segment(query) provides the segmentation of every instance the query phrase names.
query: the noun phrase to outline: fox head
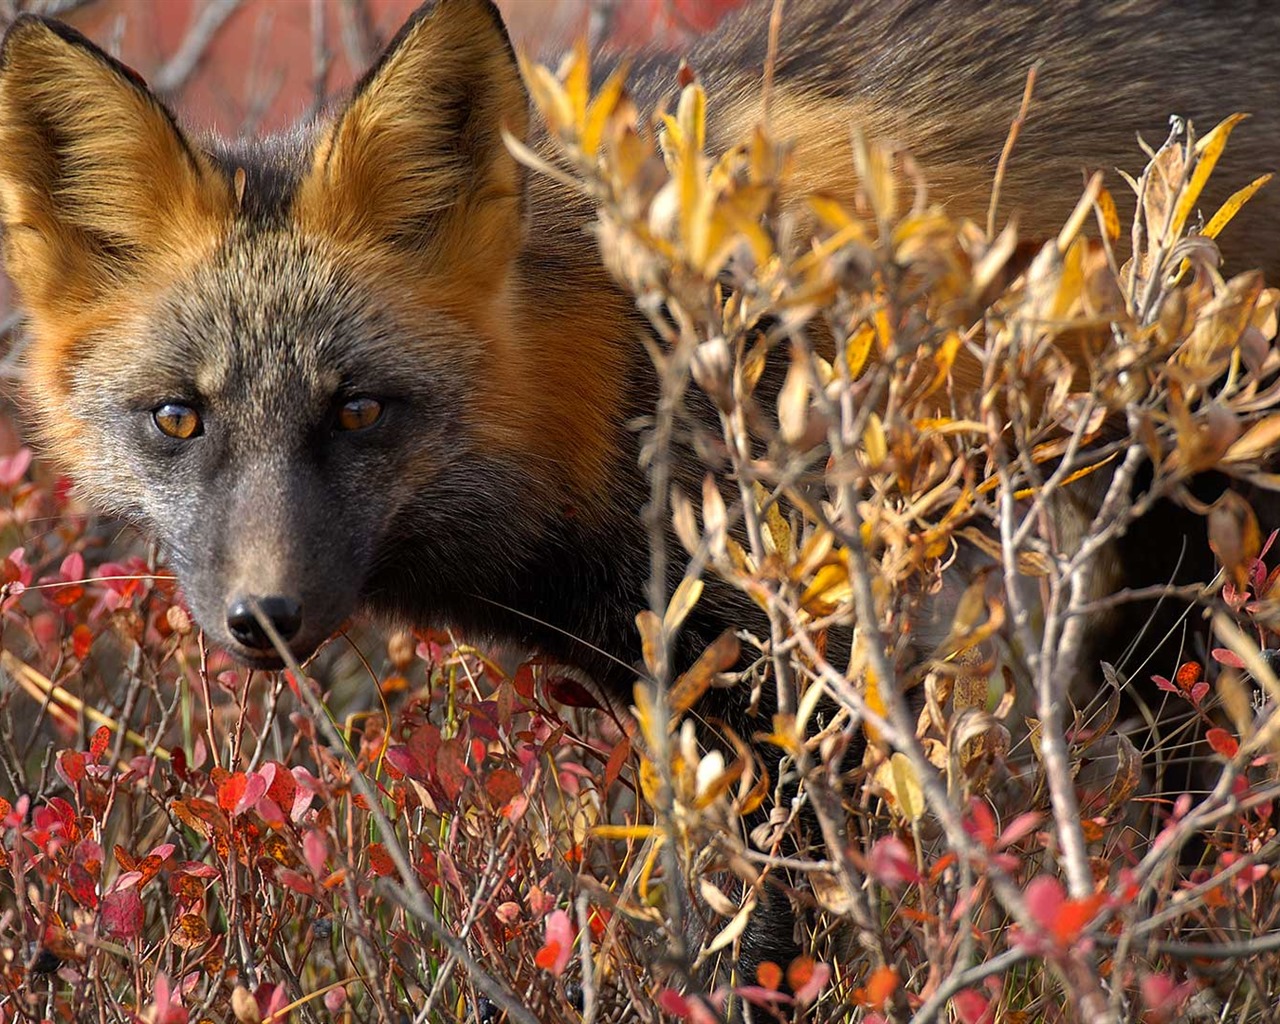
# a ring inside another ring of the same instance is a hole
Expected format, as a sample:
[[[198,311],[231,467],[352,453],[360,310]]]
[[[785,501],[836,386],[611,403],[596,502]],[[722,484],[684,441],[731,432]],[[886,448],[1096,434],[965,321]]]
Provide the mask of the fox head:
[[[392,592],[456,589],[477,546],[510,545],[517,561],[521,530],[554,513],[557,480],[536,445],[569,447],[555,427],[530,423],[550,401],[524,324],[518,323],[520,259],[527,227],[524,175],[503,144],[502,129],[523,138],[529,124],[526,94],[500,17],[488,0],[443,0],[417,11],[336,113],[304,131],[245,145],[190,138],[138,76],[68,27],[29,15],[16,19],[0,50],[0,199],[5,263],[26,314],[29,333],[28,388],[41,441],[94,503],[139,523],[163,542],[197,619],[211,636],[251,665],[279,664],[251,609],[256,601],[299,657],[309,654],[363,603],[393,605]]]

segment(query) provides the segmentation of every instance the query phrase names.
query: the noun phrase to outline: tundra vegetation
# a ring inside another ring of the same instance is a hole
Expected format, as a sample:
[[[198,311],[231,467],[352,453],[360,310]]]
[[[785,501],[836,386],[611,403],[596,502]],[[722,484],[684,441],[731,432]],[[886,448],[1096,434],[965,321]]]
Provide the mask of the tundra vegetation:
[[[24,447],[0,462],[3,593],[0,722],[0,1021],[143,1019],[149,1021],[716,1021],[735,1004],[757,1021],[1269,1020],[1280,979],[1276,886],[1276,604],[1280,552],[1237,490],[1201,505],[1191,484],[1207,471],[1266,488],[1279,435],[1276,293],[1253,271],[1221,276],[1213,240],[1262,180],[1200,216],[1198,198],[1236,123],[1174,126],[1112,191],[1094,176],[1057,238],[1024,239],[1000,217],[998,172],[986,225],[951,221],[907,155],[850,131],[861,194],[853,205],[817,195],[784,204],[789,145],[764,122],[723,155],[703,150],[711,108],[691,68],[656,133],[627,99],[625,66],[593,93],[585,45],[555,70],[529,63],[525,81],[556,142],[555,160],[511,144],[533,173],[563,176],[595,200],[602,257],[649,317],[662,394],[647,421],[653,580],[649,607],[635,609],[644,652],[631,715],[600,707],[587,682],[553,664],[479,650],[454,634],[343,633],[310,665],[280,673],[247,673],[204,644],[156,555],[92,519]],[[1207,587],[1169,587],[1169,637],[1136,634],[1127,658],[1089,664],[1087,631],[1138,595],[1094,593],[1115,539],[1138,523],[1173,568],[1186,553],[1144,515],[1167,499],[1193,509],[1221,571]],[[670,664],[671,639],[712,578],[746,593],[768,626],[728,631],[690,667]],[[798,909],[803,955],[734,977],[734,947],[766,888],[780,886]],[[689,711],[710,687],[773,688],[779,713],[710,750]],[[672,450],[690,435],[706,457],[705,486],[691,494],[673,484]],[[1091,497],[1081,536],[1064,538],[1059,511],[1086,488]],[[937,634],[923,659],[903,653],[927,620]],[[760,389],[770,357],[786,367],[780,388]],[[752,743],[780,750],[778,770],[765,773]]]

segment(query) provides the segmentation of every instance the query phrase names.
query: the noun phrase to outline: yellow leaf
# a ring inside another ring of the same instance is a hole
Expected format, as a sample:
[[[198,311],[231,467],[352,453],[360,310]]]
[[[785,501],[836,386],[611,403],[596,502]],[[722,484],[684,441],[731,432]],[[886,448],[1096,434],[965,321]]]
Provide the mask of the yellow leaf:
[[[878,680],[874,672],[869,668],[865,671],[864,699],[868,709],[882,719],[886,717],[886,707],[880,689]],[[882,744],[883,738],[879,728],[870,721],[864,721],[863,726],[864,732],[872,743],[878,745]]]
[[[751,890],[750,895],[742,907],[733,918],[711,941],[706,947],[705,952],[711,954],[732,944],[744,930],[756,905],[755,891]]]
[[[888,452],[886,437],[881,419],[875,412],[869,414],[866,430],[863,436],[863,442],[870,468],[875,469],[883,465],[887,458]]]
[[[1060,486],[1064,486],[1091,474],[1111,462],[1118,456],[1120,452],[1114,452],[1110,455],[1095,463],[1077,470],[1069,474],[1061,481]],[[1014,496],[1015,500],[1022,500],[1033,496],[1037,493],[1038,487],[1028,487],[1015,492]]]
[[[662,776],[653,762],[642,754],[640,761],[639,779],[642,794],[647,802],[652,806],[656,806],[663,784]]]
[[[520,63],[526,86],[536,106],[542,114],[551,128],[562,136],[566,135],[573,122],[572,103],[557,77],[547,68],[540,64],[522,59]]]
[[[865,321],[860,323],[851,335],[847,343],[845,352],[850,378],[855,380],[859,378],[866,364],[875,336],[875,330]]]
[[[917,774],[909,758],[904,753],[896,752],[890,758],[894,797],[904,818],[914,822],[920,821],[924,813],[924,804],[922,790]]]
[[[589,157],[594,157],[598,149],[609,119],[614,112],[622,94],[630,66],[628,61],[623,61],[610,75],[595,98],[591,100],[585,115],[580,146],[584,153]]]
[[[1257,178],[1247,185],[1234,193],[1219,207],[1201,233],[1208,238],[1216,238],[1219,234],[1249,200],[1274,177],[1270,172]]]
[[[1195,206],[1209,177],[1221,156],[1233,128],[1249,115],[1236,113],[1223,120],[1208,133],[1197,141],[1195,165],[1190,179],[1179,195],[1170,229],[1170,239],[1180,235],[1188,217]]]
[[[824,565],[819,569],[801,595],[801,605],[809,613],[816,616],[823,616],[834,612],[841,604],[850,600],[853,594],[846,565],[842,562]]]
[[[789,557],[792,553],[792,538],[790,528],[777,502],[769,502],[767,493],[757,481],[753,487],[758,505],[764,508],[765,519],[763,537],[767,551]]]
[[[646,840],[656,835],[658,831],[653,825],[596,825],[591,828],[590,834],[598,838],[608,840]]]
[[[648,608],[636,614],[636,624],[641,636],[642,646],[642,655],[646,666],[652,675],[658,675],[660,668],[658,655],[662,642],[661,624],[656,615]]]
[[[677,117],[683,137],[684,146],[689,152],[701,153],[705,145],[706,93],[699,83],[694,82],[684,88],[681,93],[677,108]]]
[[[662,624],[664,630],[668,635],[678,629],[701,596],[703,589],[702,578],[686,576],[681,581],[671,599],[665,612]]]
[[[832,197],[820,194],[815,194],[807,197],[806,202],[822,224],[833,231],[839,231],[848,228],[854,224],[853,219],[842,203],[838,200]]]
[[[1260,459],[1273,453],[1280,442],[1280,414],[1274,414],[1252,424],[1227,450],[1223,457],[1222,461],[1227,463],[1249,461]]]
[[[922,435],[935,433],[945,435],[969,433],[985,436],[987,432],[986,426],[979,421],[954,419],[946,417],[926,418],[915,421],[915,425]]]
[[[590,84],[590,56],[585,36],[581,36],[562,66],[561,77],[564,83],[564,89],[572,114],[572,123],[577,137],[581,138],[585,124]]]
[[[1103,231],[1106,238],[1113,242],[1119,239],[1122,229],[1121,223],[1115,202],[1109,191],[1105,188],[1100,188],[1096,201],[1099,220]]]
[[[793,348],[791,362],[777,401],[777,411],[781,435],[788,444],[794,444],[802,438],[807,427],[810,383],[808,368],[801,353]]]
[[[659,832],[654,835],[642,867],[637,886],[638,893],[643,901],[649,901],[650,884],[652,876],[658,862],[658,857],[665,841],[665,836]]]
[[[659,713],[656,706],[655,695],[651,686],[643,681],[638,681],[633,688],[634,712],[646,746],[651,750],[657,750],[663,737],[659,734]],[[642,772],[644,767],[642,762]]]

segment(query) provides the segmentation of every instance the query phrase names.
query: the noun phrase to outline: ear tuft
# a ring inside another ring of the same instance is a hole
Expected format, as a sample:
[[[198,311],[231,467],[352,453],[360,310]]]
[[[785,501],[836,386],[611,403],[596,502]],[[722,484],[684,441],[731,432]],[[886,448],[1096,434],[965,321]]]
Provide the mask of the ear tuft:
[[[495,6],[487,0],[441,0],[417,10],[355,89],[346,108],[323,135],[314,153],[313,165],[299,192],[297,215],[304,227],[355,247],[379,247],[418,257],[418,272],[446,271],[451,277],[496,276],[521,232],[523,179],[521,170],[502,142],[503,127],[522,138],[528,130],[528,102],[512,47]]]
[[[5,231],[5,262],[31,315],[94,302],[149,262],[171,264],[185,252],[210,240],[231,209],[229,184],[207,157],[191,148],[165,107],[150,93],[141,77],[64,24],[25,14],[13,22],[0,45],[0,221]]]

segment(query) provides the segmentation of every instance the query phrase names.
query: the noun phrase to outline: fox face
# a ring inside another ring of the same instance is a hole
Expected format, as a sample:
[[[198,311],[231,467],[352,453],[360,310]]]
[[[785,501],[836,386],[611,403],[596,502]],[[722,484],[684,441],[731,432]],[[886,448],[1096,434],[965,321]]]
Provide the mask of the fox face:
[[[484,523],[483,509],[469,508],[468,487],[487,471],[468,419],[469,382],[477,373],[467,354],[479,351],[465,326],[441,315],[426,325],[398,315],[394,305],[355,278],[331,255],[280,232],[233,239],[151,299],[133,323],[116,328],[108,344],[86,346],[66,391],[64,413],[77,423],[85,453],[76,476],[96,500],[147,526],[163,542],[195,615],[215,639],[252,664],[276,664],[270,640],[261,633],[248,601],[257,599],[296,654],[305,656],[343,623],[366,590],[376,587],[388,540],[413,535],[432,539],[426,565],[452,566],[460,559],[467,525]],[[402,373],[406,353],[415,353],[415,374]],[[448,344],[449,358],[430,357]]]
[[[585,411],[548,384],[570,357],[547,348],[519,304],[531,288],[521,275],[528,202],[522,173],[502,142],[503,129],[524,136],[528,101],[496,10],[482,0],[445,0],[414,15],[335,116],[304,131],[246,146],[190,139],[138,77],[66,26],[26,16],[13,23],[0,54],[0,201],[7,269],[19,289],[30,332],[30,391],[40,437],[94,503],[137,522],[164,543],[197,620],[211,636],[252,666],[280,663],[254,612],[256,603],[297,657],[307,656],[362,605],[425,623],[451,618],[478,550],[494,564],[493,600],[517,600],[502,584],[530,563],[525,549],[569,508],[586,520],[601,503],[613,396],[599,373],[580,387]],[[561,318],[557,330],[592,338],[608,332],[610,299]]]

